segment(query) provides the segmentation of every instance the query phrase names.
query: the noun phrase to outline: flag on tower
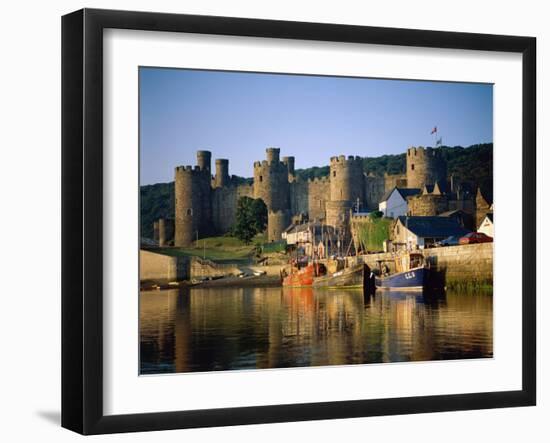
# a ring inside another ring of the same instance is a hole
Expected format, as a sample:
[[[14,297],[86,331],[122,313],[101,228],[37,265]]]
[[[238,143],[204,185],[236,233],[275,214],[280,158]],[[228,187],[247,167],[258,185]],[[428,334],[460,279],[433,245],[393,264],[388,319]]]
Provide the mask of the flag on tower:
[[[441,146],[442,144],[442,137],[440,137],[440,138],[436,140],[436,146]]]
[[[435,126],[432,130],[430,134],[438,133],[437,132],[437,126]]]

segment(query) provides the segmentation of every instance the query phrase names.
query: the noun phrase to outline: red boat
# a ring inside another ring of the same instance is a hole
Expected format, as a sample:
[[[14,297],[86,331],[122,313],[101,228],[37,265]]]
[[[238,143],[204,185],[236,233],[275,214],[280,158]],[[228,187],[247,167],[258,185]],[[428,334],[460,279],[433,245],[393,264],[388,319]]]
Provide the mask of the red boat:
[[[291,273],[287,275],[285,269],[281,273],[283,287],[297,287],[312,286],[314,277],[322,275],[327,271],[324,265],[320,263],[310,263],[300,268],[300,267],[291,264]]]

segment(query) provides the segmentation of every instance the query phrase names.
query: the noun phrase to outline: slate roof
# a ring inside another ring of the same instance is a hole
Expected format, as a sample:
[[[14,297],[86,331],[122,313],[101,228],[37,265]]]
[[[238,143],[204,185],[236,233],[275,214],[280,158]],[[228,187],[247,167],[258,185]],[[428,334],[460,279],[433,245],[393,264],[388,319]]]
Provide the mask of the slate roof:
[[[448,211],[438,214],[438,216],[443,217],[451,217],[457,215],[463,215],[467,214],[466,212],[460,209],[455,209],[457,210],[452,210]]]
[[[462,227],[454,217],[426,216],[400,216],[398,219],[402,225],[407,227],[409,231],[420,237],[440,237],[444,238],[450,236],[462,236],[470,232],[470,231]]]
[[[402,188],[394,187],[394,188],[387,192],[381,201],[387,201],[391,195],[396,189],[405,201],[406,199],[407,201],[407,197],[417,195],[421,193],[421,189],[415,188]]]
[[[315,235],[321,235],[321,232],[328,233],[334,233],[334,228],[330,226],[324,225],[317,223],[305,223],[297,225],[293,223],[283,231],[287,233],[295,232],[295,233],[307,231],[307,230],[311,229]]]

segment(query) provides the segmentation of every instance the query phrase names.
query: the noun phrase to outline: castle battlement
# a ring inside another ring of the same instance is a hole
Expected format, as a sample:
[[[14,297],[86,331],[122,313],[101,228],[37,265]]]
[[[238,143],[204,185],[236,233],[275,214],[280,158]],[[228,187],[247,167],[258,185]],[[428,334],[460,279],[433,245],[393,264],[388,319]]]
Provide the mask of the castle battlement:
[[[193,172],[193,166],[191,165],[180,165],[182,166],[177,166],[175,169],[176,173],[191,172]]]
[[[312,179],[308,179],[308,183],[319,184],[326,184],[330,183],[330,178],[327,176],[323,177],[317,177]]]
[[[418,146],[420,147],[409,147],[407,150],[407,155],[410,156],[426,156],[439,157],[442,155],[442,151],[440,149],[429,147],[424,148],[426,147]]]
[[[195,165],[196,166],[187,165],[175,167],[175,173],[178,174],[182,174],[184,173],[196,176],[208,175],[209,171],[207,170],[202,170],[199,166]]]
[[[358,156],[350,156],[346,157],[345,155],[341,155],[337,156],[334,156],[330,158],[330,165],[333,166],[356,165],[361,164],[362,167],[362,157]]]

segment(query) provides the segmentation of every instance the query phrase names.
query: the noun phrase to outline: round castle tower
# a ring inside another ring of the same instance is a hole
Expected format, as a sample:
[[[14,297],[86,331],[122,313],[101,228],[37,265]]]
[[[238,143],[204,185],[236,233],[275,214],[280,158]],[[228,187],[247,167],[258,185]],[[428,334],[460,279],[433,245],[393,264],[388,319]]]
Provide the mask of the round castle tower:
[[[228,171],[229,161],[226,159],[216,159],[215,161],[216,173],[214,181],[214,187],[217,188],[228,186],[230,183],[230,177]]]
[[[197,160],[197,165],[201,171],[208,171],[210,174],[211,168],[211,151],[200,150],[196,152]]]
[[[266,148],[266,160],[254,162],[254,198],[261,198],[267,206],[268,212],[268,236],[270,241],[277,241],[281,239],[282,231],[289,225],[281,226],[289,220],[290,199],[289,194],[289,163],[284,163],[280,161],[280,148]]]
[[[174,245],[180,247],[190,245],[197,235],[203,236],[209,233],[208,229],[211,225],[212,216],[211,199],[211,153],[208,151],[197,151],[197,166],[180,166],[175,168],[175,224]]]
[[[157,224],[158,222],[158,245],[161,247],[165,246],[167,238],[166,237],[166,223],[164,218],[159,218]]]
[[[284,156],[286,157],[282,157],[282,163],[287,166],[288,172],[288,181],[292,183],[295,179],[295,157],[293,156]]]
[[[283,210],[279,210],[275,211],[269,210],[268,213],[268,242],[280,241],[282,232],[289,226],[290,222],[290,213],[288,209]]]
[[[364,207],[364,175],[363,171],[362,158],[352,156],[346,157],[343,155],[330,158],[330,201],[326,201],[326,216],[327,224],[333,226],[340,226],[346,223],[349,218],[350,209],[359,201],[360,206]]]
[[[289,209],[288,167],[280,161],[279,156],[280,149],[276,148],[268,148],[266,151],[267,160],[254,162],[254,198],[261,198],[264,202],[269,210],[278,210]]]
[[[447,166],[441,150],[436,148],[410,147],[407,151],[406,160],[407,172],[407,188],[415,188],[422,189],[427,185],[433,186],[437,183],[443,192],[445,192],[447,176]]]

